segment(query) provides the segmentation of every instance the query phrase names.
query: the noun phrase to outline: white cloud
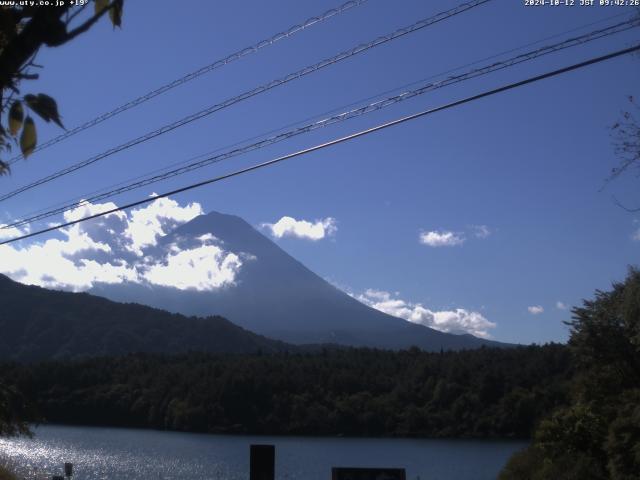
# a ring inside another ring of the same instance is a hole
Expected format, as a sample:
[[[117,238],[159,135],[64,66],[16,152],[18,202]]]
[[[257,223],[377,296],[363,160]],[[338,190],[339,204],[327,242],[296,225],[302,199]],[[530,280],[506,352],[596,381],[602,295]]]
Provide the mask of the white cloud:
[[[360,295],[353,296],[363,303],[385,313],[444,332],[453,333],[469,333],[476,336],[486,338],[491,337],[488,330],[496,327],[496,323],[489,321],[481,313],[460,308],[450,310],[434,311],[425,307],[419,303],[412,303],[398,298],[398,293],[394,294],[384,291],[369,289]]]
[[[112,202],[109,202],[101,204],[93,204],[87,202],[80,206],[63,214],[64,220],[68,222],[79,220],[85,217],[105,212],[117,208],[116,204]],[[121,218],[127,215],[123,212],[113,212],[105,215],[105,218],[111,216],[119,217]]]
[[[225,285],[234,283],[236,273],[243,264],[237,254],[226,253],[216,245],[205,245],[192,249],[169,254],[163,264],[152,265],[142,276],[152,284],[177,288],[182,290],[193,289],[200,291],[211,290]]]
[[[420,242],[431,247],[456,246],[462,245],[465,241],[465,239],[461,234],[449,231],[429,231],[429,232],[420,232]]]
[[[131,220],[128,224],[128,228],[124,232],[126,237],[131,240],[131,249],[140,255],[142,254],[142,249],[150,245],[154,245],[157,239],[167,233],[172,229],[204,213],[200,205],[196,203],[192,203],[184,207],[179,206],[177,202],[168,198],[162,198],[150,204],[145,208],[131,211]]]
[[[421,243],[433,247],[445,247],[458,246],[462,245],[471,237],[482,240],[487,238],[493,234],[492,230],[486,225],[471,225],[466,228],[464,232],[457,232],[446,230],[421,231],[419,237]]]
[[[261,227],[267,228],[274,237],[281,238],[288,236],[306,239],[314,241],[320,240],[333,235],[337,230],[336,220],[330,217],[312,222],[304,220],[298,220],[288,216],[284,216],[274,224],[263,223]]]
[[[51,238],[43,242],[35,242],[24,245],[0,245],[0,271],[17,281],[46,287],[77,291],[88,290],[97,283],[111,283],[130,282],[169,286],[182,289],[211,290],[232,284],[243,263],[238,253],[225,252],[214,235],[206,234],[194,239],[179,240],[169,245],[160,245],[158,240],[176,227],[202,214],[202,207],[195,202],[181,207],[176,201],[166,198],[130,212],[116,212],[60,230],[61,238]],[[63,215],[67,222],[117,207],[112,203],[99,204],[87,204]]]
[[[566,310],[570,307],[568,305],[561,301],[557,301],[556,304],[556,308],[560,310]]]
[[[529,313],[533,315],[538,315],[543,313],[544,312],[544,308],[543,307],[539,305],[534,305],[536,306],[530,306],[527,308]]]
[[[30,230],[27,225],[24,229],[17,227],[7,227],[7,224],[0,224],[0,241],[7,240],[29,233]]]
[[[632,235],[632,240],[636,241],[640,241],[640,227],[639,229],[635,231]]]
[[[79,252],[86,252],[91,242],[84,236],[74,238],[70,236],[68,240],[49,240],[43,244],[34,245],[24,248],[14,248],[8,245],[0,246],[0,256],[2,260],[1,271],[15,280],[27,284],[32,284],[50,288],[70,289],[75,291],[89,289],[97,282],[116,283],[127,279],[136,278],[135,271],[122,264],[100,263],[93,260],[81,259],[77,262],[67,256],[76,246]]]
[[[492,233],[491,231],[487,225],[475,225],[471,227],[473,231],[473,233],[475,237],[480,239],[484,239],[488,238],[491,234]]]

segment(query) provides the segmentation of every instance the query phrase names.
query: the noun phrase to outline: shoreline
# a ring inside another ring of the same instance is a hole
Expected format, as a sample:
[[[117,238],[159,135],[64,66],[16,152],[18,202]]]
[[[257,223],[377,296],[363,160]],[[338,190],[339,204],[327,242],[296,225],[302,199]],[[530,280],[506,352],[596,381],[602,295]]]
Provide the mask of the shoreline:
[[[396,435],[361,435],[339,434],[267,433],[243,432],[226,432],[220,431],[216,432],[162,429],[150,427],[100,424],[88,424],[53,422],[42,423],[30,425],[32,432],[39,427],[58,427],[132,430],[176,434],[209,435],[227,437],[262,437],[320,439],[391,440],[410,440],[459,441],[504,442],[514,441],[523,442],[531,442],[531,437],[465,436],[452,437],[442,436]]]

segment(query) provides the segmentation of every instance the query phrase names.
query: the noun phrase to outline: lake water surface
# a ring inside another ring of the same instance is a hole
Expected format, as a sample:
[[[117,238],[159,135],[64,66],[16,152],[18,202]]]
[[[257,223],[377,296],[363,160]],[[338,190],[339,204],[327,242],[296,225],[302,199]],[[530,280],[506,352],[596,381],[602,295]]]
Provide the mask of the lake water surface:
[[[329,438],[232,436],[162,432],[148,430],[55,426],[42,426],[37,428],[33,439],[0,439],[0,457],[31,478],[50,478],[51,474],[62,474],[62,463],[74,462],[76,480],[120,479],[127,480],[158,479],[178,479],[201,480],[208,479],[247,480],[249,475],[249,444],[268,443],[276,445],[276,479],[331,480],[331,466],[405,467],[408,480],[493,480],[511,454],[525,446],[525,442],[511,441],[493,441]]]

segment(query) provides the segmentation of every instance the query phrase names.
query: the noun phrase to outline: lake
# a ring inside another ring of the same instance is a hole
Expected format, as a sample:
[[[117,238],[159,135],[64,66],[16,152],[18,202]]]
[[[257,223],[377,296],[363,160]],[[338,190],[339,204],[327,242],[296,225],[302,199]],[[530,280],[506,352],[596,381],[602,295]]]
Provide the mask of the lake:
[[[406,467],[407,480],[493,480],[511,454],[525,446],[526,442],[413,439],[374,439],[208,435],[147,430],[60,426],[42,426],[37,428],[33,439],[0,439],[0,457],[21,470],[29,478],[49,478],[53,474],[61,475],[63,462],[74,462],[76,480],[208,479],[247,480],[249,467],[249,444],[268,443],[276,445],[276,479],[331,480],[331,466]]]

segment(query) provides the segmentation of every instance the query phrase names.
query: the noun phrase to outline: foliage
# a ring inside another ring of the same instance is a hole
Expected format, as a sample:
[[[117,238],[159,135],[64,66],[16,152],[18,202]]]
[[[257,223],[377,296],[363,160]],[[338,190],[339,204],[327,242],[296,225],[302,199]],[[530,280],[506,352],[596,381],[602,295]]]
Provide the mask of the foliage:
[[[17,477],[11,472],[1,465],[0,466],[0,480],[17,480]]]
[[[583,307],[574,309],[569,344],[577,371],[571,383],[571,404],[556,410],[538,425],[532,445],[528,450],[513,457],[502,473],[502,480],[529,478],[589,478],[619,480],[636,479],[640,470],[640,270],[631,269],[624,283],[615,283],[609,292],[596,291],[594,300],[586,300]]]
[[[640,464],[640,389],[635,389],[626,393],[621,401],[622,407],[611,423],[604,446],[607,460],[607,466],[612,478],[619,479],[630,479],[637,478]]]
[[[23,435],[28,435],[30,432],[26,419],[28,418],[35,421],[34,412],[23,397],[15,387],[6,385],[0,382],[0,437]]]
[[[121,25],[124,0],[94,0],[94,13],[80,24],[74,22],[91,1],[87,0],[81,2],[81,6],[73,6],[74,2],[64,2],[60,5],[32,5],[40,2],[18,2],[13,6],[0,8],[0,151],[10,151],[13,141],[19,137],[18,144],[25,159],[35,150],[37,142],[36,126],[31,116],[25,114],[27,108],[47,122],[52,121],[63,128],[57,105],[53,98],[43,93],[20,96],[19,84],[24,80],[33,80],[39,77],[32,69],[41,67],[33,62],[40,48],[44,46],[55,47],[63,45],[89,30],[103,15],[108,14],[114,27]],[[9,173],[9,164],[0,159],[0,175]],[[2,113],[7,112],[8,131],[2,123]]]
[[[7,381],[17,385],[27,397],[37,403],[44,418],[51,422],[140,427],[189,431],[227,433],[459,437],[528,437],[537,421],[546,412],[567,402],[566,385],[570,376],[569,353],[565,345],[548,345],[503,349],[485,348],[458,352],[428,353],[415,348],[398,352],[367,349],[327,349],[314,353],[292,353],[221,356],[198,353],[175,356],[143,354],[35,364],[8,364],[0,367]]]
[[[499,480],[509,480],[513,479],[524,480],[547,480],[551,479],[572,480],[599,480],[603,478],[603,472],[602,467],[585,454],[577,453],[559,452],[553,462],[549,462],[547,456],[538,448],[533,446],[512,456],[498,477]]]

